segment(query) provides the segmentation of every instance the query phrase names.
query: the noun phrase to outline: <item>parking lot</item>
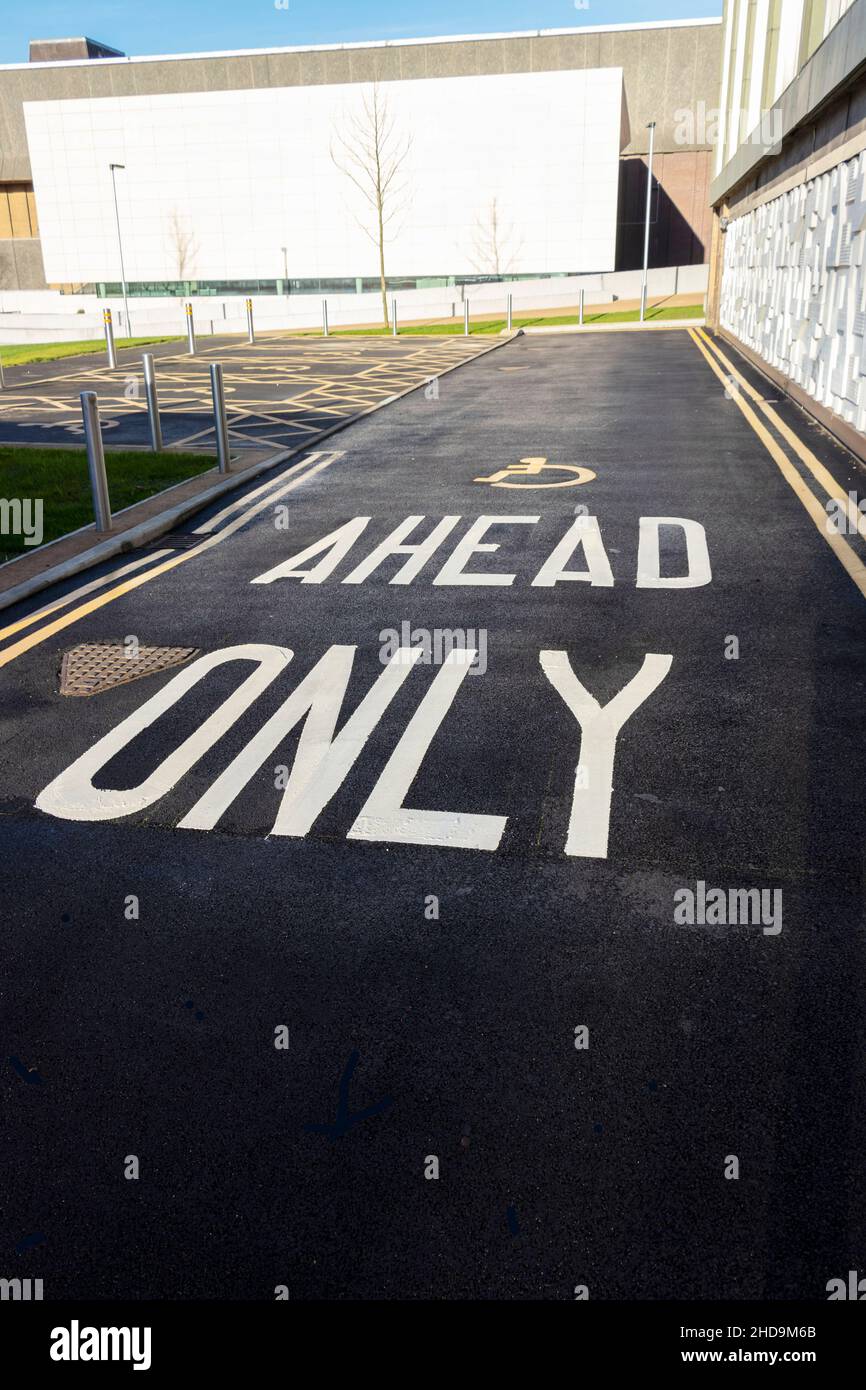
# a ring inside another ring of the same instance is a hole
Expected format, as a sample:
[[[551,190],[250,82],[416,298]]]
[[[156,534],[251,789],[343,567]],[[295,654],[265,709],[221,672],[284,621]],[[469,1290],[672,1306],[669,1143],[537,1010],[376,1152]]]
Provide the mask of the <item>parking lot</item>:
[[[165,445],[213,453],[214,441],[209,363],[222,363],[231,443],[234,450],[296,447],[325,430],[490,349],[497,340],[488,338],[306,339],[285,337],[260,338],[251,346],[246,340],[199,338],[194,358],[181,343],[156,344],[149,348],[155,358]],[[149,436],[140,351],[121,350],[117,369],[109,369],[102,353],[72,360],[6,369],[6,390],[0,393],[0,443],[69,444],[84,439],[79,395],[83,389],[97,392],[106,447],[148,445]]]

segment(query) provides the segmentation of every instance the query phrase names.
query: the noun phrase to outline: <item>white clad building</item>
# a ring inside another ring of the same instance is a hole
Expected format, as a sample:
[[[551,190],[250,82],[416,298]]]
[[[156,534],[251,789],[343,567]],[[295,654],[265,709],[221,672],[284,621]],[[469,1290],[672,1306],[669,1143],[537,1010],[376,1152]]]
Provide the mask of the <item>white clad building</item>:
[[[725,0],[722,123],[712,195],[714,215],[709,311],[710,323],[856,453],[866,458],[866,0]]]
[[[96,282],[120,278],[110,163],[124,165],[116,174],[126,273],[129,282],[276,280],[283,274],[283,245],[292,280],[343,282],[378,275],[374,214],[346,170],[345,142],[371,105],[372,86],[355,84],[121,96],[24,103],[24,115],[46,276],[51,283]],[[627,140],[621,67],[600,69],[393,81],[378,88],[393,128],[394,149],[407,149],[395,183],[394,216],[388,228],[387,275],[411,281],[463,272],[493,273],[491,237],[496,220],[502,271],[519,276],[615,269],[619,154]]]
[[[708,261],[710,148],[704,122],[682,118],[717,105],[720,64],[720,20],[684,20],[430,39],[130,57],[87,39],[32,41],[29,62],[0,65],[0,291],[58,290],[65,295],[116,295],[120,270],[110,166],[114,162],[126,275],[131,296],[354,294],[378,288],[378,256],[361,196],[331,158],[331,146],[361,112],[375,82],[387,103],[398,142],[412,140],[400,177],[402,207],[388,225],[386,272],[389,290],[424,290],[487,281],[634,270],[642,261],[649,121],[655,121],[650,267],[700,267]]]

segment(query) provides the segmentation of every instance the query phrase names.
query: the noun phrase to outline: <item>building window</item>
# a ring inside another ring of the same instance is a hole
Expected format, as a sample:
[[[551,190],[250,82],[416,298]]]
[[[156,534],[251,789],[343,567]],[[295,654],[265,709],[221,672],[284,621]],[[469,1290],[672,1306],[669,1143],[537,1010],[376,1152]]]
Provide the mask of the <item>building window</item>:
[[[726,89],[723,95],[724,129],[721,133],[719,168],[735,153],[739,139],[739,117],[736,112],[736,97],[737,67],[739,44],[739,31],[740,15],[739,0],[730,0],[730,14],[728,31],[728,47],[726,55],[727,78]]]
[[[20,183],[0,183],[0,240],[38,237],[39,233],[34,193],[32,184]]]
[[[373,293],[381,290],[379,277],[341,277],[326,279],[243,279],[200,281],[169,281],[127,282],[127,294],[136,297],[182,297],[233,296],[255,294],[284,296],[289,295]],[[578,271],[559,271],[509,274],[465,274],[445,276],[388,277],[386,283],[387,293],[428,288],[451,288],[463,285],[512,282],[537,279],[552,279],[583,273]],[[119,297],[123,291],[120,281],[78,286],[72,292],[96,293],[100,297]]]
[[[743,74],[741,87],[740,112],[739,143],[743,143],[749,134],[751,126],[750,107],[752,92],[752,77],[754,62],[754,47],[757,5],[757,0],[748,0],[745,24],[743,67]]]
[[[782,5],[782,0],[770,0],[762,92],[762,111],[766,111],[772,106],[777,94],[776,89]]]
[[[799,68],[802,68],[822,41],[824,36],[824,28],[826,0],[805,0],[802,20],[799,59]]]

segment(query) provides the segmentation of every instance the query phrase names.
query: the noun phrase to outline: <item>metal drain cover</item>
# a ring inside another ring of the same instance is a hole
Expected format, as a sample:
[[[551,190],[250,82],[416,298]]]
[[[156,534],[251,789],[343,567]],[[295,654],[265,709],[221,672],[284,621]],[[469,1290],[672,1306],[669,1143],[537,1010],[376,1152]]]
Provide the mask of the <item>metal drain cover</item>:
[[[209,538],[206,533],[186,532],[177,532],[163,535],[154,540],[135,547],[136,551],[144,552],[153,550],[180,549],[186,550],[194,548],[200,545]]]
[[[134,646],[120,641],[107,641],[81,644],[65,652],[62,657],[60,694],[66,696],[90,696],[148,675],[157,673],[184,663],[199,653],[199,649],[183,647]]]

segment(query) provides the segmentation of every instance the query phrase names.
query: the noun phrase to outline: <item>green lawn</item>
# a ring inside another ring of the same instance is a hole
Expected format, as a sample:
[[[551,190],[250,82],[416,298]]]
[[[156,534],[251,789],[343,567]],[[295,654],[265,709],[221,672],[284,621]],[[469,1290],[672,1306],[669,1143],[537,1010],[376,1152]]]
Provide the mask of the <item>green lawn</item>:
[[[690,305],[658,306],[648,308],[645,321],[662,320],[684,320],[704,317],[704,304]],[[595,323],[638,322],[640,317],[638,309],[618,311],[614,310],[591,314],[585,314],[584,323]],[[579,314],[558,318],[542,318],[514,321],[519,326],[554,326],[558,324],[579,324]]]
[[[0,347],[0,362],[4,366],[22,365],[31,363],[48,362],[72,356],[105,352],[105,343],[103,339],[74,342],[14,345]],[[180,334],[167,337],[150,337],[116,338],[117,349],[135,347],[178,340]]]
[[[463,319],[443,321],[437,324],[410,325],[399,328],[399,336],[418,336],[463,335]],[[646,320],[679,320],[704,317],[703,304],[652,307],[647,311]],[[566,326],[579,323],[579,314],[555,316],[513,317],[513,328]],[[584,325],[624,322],[638,322],[639,309],[603,311],[585,314]],[[470,322],[471,335],[498,334],[506,328],[506,319]],[[391,330],[383,328],[333,329],[330,336],[391,336]],[[317,336],[317,332],[312,330],[299,336]]]
[[[50,541],[93,522],[93,515],[86,456],[84,449],[50,449],[0,446],[0,496],[4,499],[43,499],[43,541]],[[168,487],[214,467],[215,460],[210,456],[188,453],[106,450],[106,467],[112,509],[115,513]],[[36,547],[24,545],[24,536],[0,534],[0,563]]]

